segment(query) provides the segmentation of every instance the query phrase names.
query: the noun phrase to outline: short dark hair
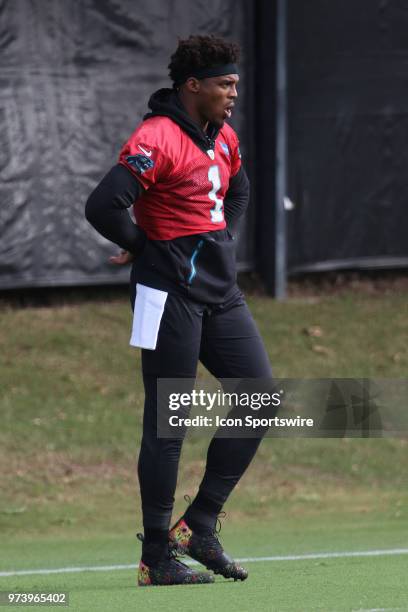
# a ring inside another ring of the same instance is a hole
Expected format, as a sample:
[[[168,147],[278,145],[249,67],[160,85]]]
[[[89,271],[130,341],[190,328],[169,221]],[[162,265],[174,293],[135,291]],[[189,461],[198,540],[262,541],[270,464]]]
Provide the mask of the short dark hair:
[[[180,85],[197,70],[223,64],[236,63],[239,58],[239,46],[235,43],[229,42],[214,35],[203,36],[199,35],[192,35],[186,39],[180,39],[176,51],[171,55],[169,66],[169,75],[175,88]]]

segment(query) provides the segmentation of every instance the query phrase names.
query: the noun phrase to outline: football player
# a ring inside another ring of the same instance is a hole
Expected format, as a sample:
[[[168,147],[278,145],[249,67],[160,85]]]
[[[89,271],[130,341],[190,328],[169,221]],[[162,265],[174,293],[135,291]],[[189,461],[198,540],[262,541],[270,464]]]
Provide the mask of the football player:
[[[121,247],[123,252],[110,260],[118,265],[132,262],[131,281],[131,298],[134,315],[131,344],[142,348],[142,370],[145,393],[143,434],[138,464],[144,532],[138,581],[140,585],[202,583],[213,582],[213,574],[189,568],[176,559],[176,551],[186,553],[215,573],[237,580],[245,580],[248,572],[224,552],[216,531],[217,518],[225,502],[255,455],[261,438],[214,437],[209,445],[205,472],[197,494],[183,516],[169,529],[173,506],[182,440],[157,437],[157,381],[162,378],[194,380],[199,359],[217,379],[272,378],[271,368],[263,342],[236,281],[234,226],[247,207],[249,196],[249,182],[242,164],[238,137],[229,123],[238,95],[238,46],[215,36],[191,36],[180,42],[170,61],[169,72],[174,87],[157,90],[149,99],[149,111],[121,149],[118,162],[107,174],[89,197],[86,206],[86,219],[104,236]],[[133,207],[135,225],[128,213],[128,207]]]

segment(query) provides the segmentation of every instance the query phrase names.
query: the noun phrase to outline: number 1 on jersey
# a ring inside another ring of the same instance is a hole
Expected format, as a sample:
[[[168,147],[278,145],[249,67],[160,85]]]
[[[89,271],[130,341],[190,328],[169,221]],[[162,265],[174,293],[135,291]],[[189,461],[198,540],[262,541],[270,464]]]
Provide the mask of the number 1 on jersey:
[[[219,223],[224,221],[223,204],[223,198],[217,197],[217,193],[221,187],[221,180],[218,165],[212,165],[208,171],[208,178],[212,185],[212,188],[208,194],[208,196],[214,203],[215,201],[215,206],[210,210],[211,220],[214,223]]]

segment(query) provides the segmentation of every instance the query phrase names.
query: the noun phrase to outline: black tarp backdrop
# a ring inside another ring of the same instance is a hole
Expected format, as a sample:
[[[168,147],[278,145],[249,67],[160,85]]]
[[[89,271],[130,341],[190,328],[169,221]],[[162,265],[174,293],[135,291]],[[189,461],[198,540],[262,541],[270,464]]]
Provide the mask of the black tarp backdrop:
[[[408,35],[408,2],[404,0],[289,0],[288,30],[289,120],[289,192],[297,207],[288,214],[289,228],[288,243],[289,267],[290,271],[362,267],[408,266]]]
[[[109,265],[108,258],[116,248],[97,234],[84,218],[84,202],[103,174],[116,162],[120,147],[134,129],[146,110],[147,100],[154,89],[170,85],[167,75],[169,56],[177,46],[177,36],[185,37],[192,33],[215,33],[237,41],[246,49],[247,16],[248,6],[244,0],[167,1],[161,0],[5,0],[0,2],[0,199],[0,288],[70,285],[127,282],[130,270]],[[245,103],[245,54],[241,68],[240,101],[232,123],[241,136],[243,155],[247,156],[248,124],[243,122]],[[239,247],[239,260],[241,267],[250,265],[253,247],[251,213],[241,231]]]
[[[258,268],[267,281],[273,268],[275,127],[275,62],[276,2],[272,0],[190,0],[139,0],[0,0],[0,288],[127,282],[128,271],[110,266],[106,261],[115,248],[95,233],[82,216],[85,199],[102,175],[115,162],[120,146],[141,119],[151,90],[168,84],[166,67],[178,35],[214,32],[242,42],[246,59],[242,65],[241,100],[233,122],[240,135],[255,195],[239,240],[239,266],[250,267],[256,250]],[[288,272],[349,267],[408,265],[407,164],[408,94],[408,2],[404,0],[288,0],[289,195],[296,205],[288,215]]]

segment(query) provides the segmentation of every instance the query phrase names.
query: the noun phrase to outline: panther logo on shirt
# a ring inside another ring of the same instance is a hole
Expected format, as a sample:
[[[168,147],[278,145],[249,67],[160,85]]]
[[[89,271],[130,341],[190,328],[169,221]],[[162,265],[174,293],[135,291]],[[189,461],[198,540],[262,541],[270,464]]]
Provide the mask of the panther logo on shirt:
[[[145,155],[137,154],[126,157],[126,160],[130,165],[135,167],[139,174],[142,174],[154,166],[154,161],[150,158]]]

